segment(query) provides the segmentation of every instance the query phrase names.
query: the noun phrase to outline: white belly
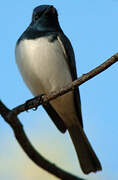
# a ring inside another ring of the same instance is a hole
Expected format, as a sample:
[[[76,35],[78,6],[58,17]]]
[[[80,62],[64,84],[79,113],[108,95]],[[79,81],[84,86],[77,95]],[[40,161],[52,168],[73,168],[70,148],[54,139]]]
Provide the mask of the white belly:
[[[16,47],[16,62],[19,68],[23,78],[29,88],[35,96],[40,94],[41,93],[46,93],[46,94],[52,91],[57,90],[62,87],[63,87],[70,82],[72,82],[72,80],[68,65],[67,65],[63,51],[58,41],[50,42],[45,38],[38,38],[40,39],[30,40],[24,40],[21,42]],[[70,92],[61,97],[58,98],[52,101],[51,102],[55,109],[60,115],[65,122],[69,117],[70,113],[74,115],[75,113],[73,98],[73,96],[72,92]]]

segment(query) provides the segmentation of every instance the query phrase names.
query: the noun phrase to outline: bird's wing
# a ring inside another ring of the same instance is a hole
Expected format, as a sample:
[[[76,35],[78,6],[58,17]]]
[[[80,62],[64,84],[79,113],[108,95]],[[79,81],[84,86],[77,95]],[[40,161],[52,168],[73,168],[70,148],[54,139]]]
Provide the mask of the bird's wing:
[[[45,104],[47,105],[43,105],[43,107],[50,117],[58,129],[63,133],[65,133],[66,129],[67,129],[63,121],[58,114],[51,105],[50,103]]]
[[[65,57],[66,60],[69,67],[69,68],[72,78],[73,82],[76,78],[77,80],[77,74],[75,60],[74,52],[71,44],[69,40],[64,34],[62,31],[61,34],[60,32],[57,36],[57,39],[59,42],[63,50]],[[81,104],[79,91],[78,87],[75,87],[73,91],[74,91],[74,102],[77,115],[79,121],[83,128],[82,116],[81,109]]]

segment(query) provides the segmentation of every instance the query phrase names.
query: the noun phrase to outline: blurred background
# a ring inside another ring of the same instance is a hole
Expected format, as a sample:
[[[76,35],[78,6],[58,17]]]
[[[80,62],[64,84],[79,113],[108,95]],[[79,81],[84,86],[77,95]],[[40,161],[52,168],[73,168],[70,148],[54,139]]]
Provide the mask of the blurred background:
[[[44,0],[40,1],[36,0],[14,1],[16,0],[9,1],[5,0],[1,1],[0,10],[0,20],[1,24],[0,33],[1,58],[0,63],[0,80],[1,84],[0,89],[0,98],[10,109],[25,102],[28,99],[32,98],[32,95],[24,83],[17,68],[15,63],[14,50],[16,41],[29,24],[31,19],[33,7],[43,4],[52,4],[57,8],[59,16],[59,20],[64,33],[68,36],[72,43],[75,52],[78,75],[79,76],[91,70],[103,62],[117,52],[118,52],[118,0],[90,0],[61,1],[53,0]],[[91,143],[101,162],[103,169],[102,171],[95,174],[92,173],[87,176],[83,174],[79,167],[78,160],[68,133],[64,135],[59,132],[41,107],[35,112],[31,110],[29,112],[22,113],[19,117],[30,140],[39,152],[57,165],[77,175],[90,180],[118,180],[118,98],[118,85],[117,81],[118,69],[118,64],[114,64],[114,65],[99,75],[80,86],[80,88],[84,126],[85,131]],[[41,179],[46,180],[56,180],[57,178],[49,174],[45,171],[37,167],[25,154],[18,144],[11,129],[0,116],[0,180],[37,180]]]

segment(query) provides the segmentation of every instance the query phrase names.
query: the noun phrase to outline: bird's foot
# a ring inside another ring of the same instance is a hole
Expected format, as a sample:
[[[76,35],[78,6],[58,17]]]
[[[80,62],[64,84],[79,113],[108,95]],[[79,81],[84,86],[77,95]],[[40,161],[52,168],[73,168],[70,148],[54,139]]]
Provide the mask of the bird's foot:
[[[42,96],[46,94],[39,94],[39,95],[31,99],[26,101],[25,105],[25,109],[28,113],[28,110],[31,108],[29,107],[35,106],[33,109],[33,111],[36,111],[40,103],[42,103]]]

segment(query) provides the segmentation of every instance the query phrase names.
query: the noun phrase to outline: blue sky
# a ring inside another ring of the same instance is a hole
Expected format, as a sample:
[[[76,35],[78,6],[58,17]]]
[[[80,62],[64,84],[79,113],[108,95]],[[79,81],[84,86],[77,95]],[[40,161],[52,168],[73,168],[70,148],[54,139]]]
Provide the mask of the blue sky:
[[[118,0],[90,0],[61,1],[53,0],[55,1],[44,0],[40,1],[36,0],[16,1],[15,0],[9,1],[5,0],[1,2],[0,11],[0,18],[1,22],[0,37],[1,46],[0,77],[1,84],[0,93],[0,98],[7,106],[11,108],[22,103],[33,96],[32,95],[25,85],[15,64],[14,49],[17,39],[30,23],[33,7],[43,4],[52,4],[57,8],[59,15],[59,19],[62,29],[71,41],[75,52],[78,75],[79,76],[89,71],[110,57],[118,51]],[[84,176],[80,169],[75,152],[68,134],[63,135],[59,133],[47,115],[41,107],[36,112],[30,111],[19,116],[27,133],[32,142],[39,151],[54,163],[80,176],[85,177],[89,180],[112,180],[118,180],[118,143],[117,139],[118,135],[118,122],[117,118],[118,98],[117,91],[118,93],[117,72],[118,64],[114,64],[113,66],[91,80],[80,86],[84,127],[87,135],[102,164],[103,171],[95,174],[91,173],[89,176]],[[33,180],[44,179],[55,180],[56,178],[48,174],[44,171],[40,169],[29,160],[16,142],[12,131],[0,116],[0,140],[1,144],[0,149],[0,157],[1,161],[0,166],[0,179],[5,180],[12,179]]]

